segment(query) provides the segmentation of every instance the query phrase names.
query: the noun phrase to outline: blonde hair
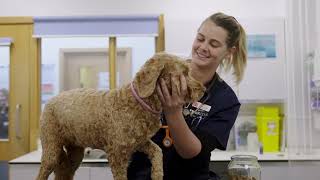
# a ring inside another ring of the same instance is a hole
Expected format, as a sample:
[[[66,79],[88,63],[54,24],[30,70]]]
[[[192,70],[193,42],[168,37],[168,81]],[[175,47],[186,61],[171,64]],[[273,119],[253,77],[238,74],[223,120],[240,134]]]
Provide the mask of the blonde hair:
[[[233,16],[230,16],[220,12],[214,14],[207,18],[204,22],[208,20],[212,21],[214,23],[218,26],[223,28],[224,29],[228,32],[228,36],[226,42],[228,48],[236,47],[236,50],[230,59],[225,59],[223,60],[221,65],[225,71],[229,72],[232,68],[233,70],[233,75],[234,75],[236,79],[236,83],[239,84],[243,78],[244,74],[244,72],[247,62],[247,54],[246,35],[245,31],[243,28]]]

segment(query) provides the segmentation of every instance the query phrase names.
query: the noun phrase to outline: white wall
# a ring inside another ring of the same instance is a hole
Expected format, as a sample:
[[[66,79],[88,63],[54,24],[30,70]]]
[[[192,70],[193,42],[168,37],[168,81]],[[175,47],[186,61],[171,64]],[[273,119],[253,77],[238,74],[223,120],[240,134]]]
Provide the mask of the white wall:
[[[166,51],[178,54],[189,55],[192,42],[196,31],[201,21],[206,17],[214,12],[221,11],[232,15],[238,18],[250,18],[273,17],[285,17],[285,10],[286,0],[223,0],[148,0],[63,0],[5,0],[0,0],[0,16],[58,16],[81,15],[107,15],[122,14],[126,15],[131,14],[164,14],[165,18],[166,38]]]
[[[181,18],[186,16],[193,17],[198,17],[205,16],[215,11],[223,11],[234,14],[238,16],[249,17],[256,16],[260,17],[281,16],[285,16],[284,7],[285,9],[285,0],[236,0],[200,0],[202,1],[195,0],[165,0],[161,1],[157,0],[90,0],[92,1],[84,0],[54,0],[56,1],[48,0],[30,0],[26,1],[22,0],[1,0],[0,13],[1,16],[23,16],[27,15],[32,16],[82,15],[91,15],[120,14],[129,14],[133,13],[138,14],[143,13],[147,13],[151,14],[156,13],[162,13],[166,14],[172,18],[175,17]]]

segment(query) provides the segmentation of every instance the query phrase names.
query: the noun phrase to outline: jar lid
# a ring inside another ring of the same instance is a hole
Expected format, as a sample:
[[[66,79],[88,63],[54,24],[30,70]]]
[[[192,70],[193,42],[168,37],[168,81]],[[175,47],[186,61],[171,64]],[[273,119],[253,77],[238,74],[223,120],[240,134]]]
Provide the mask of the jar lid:
[[[250,161],[255,160],[256,161],[259,159],[255,156],[251,155],[233,155],[232,157],[231,155],[231,160],[235,160],[236,162],[236,160],[245,161]]]

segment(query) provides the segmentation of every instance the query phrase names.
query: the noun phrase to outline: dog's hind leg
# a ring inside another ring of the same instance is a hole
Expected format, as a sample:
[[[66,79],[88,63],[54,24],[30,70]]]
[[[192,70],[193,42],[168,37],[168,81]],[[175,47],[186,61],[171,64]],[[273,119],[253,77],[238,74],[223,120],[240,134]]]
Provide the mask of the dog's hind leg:
[[[84,155],[84,149],[83,147],[75,146],[67,146],[66,148],[67,152],[67,156],[69,160],[71,165],[71,169],[74,174],[75,172],[79,167],[83,159]]]
[[[152,165],[151,172],[151,176],[152,180],[162,180],[163,178],[163,166],[162,151],[160,147],[150,140],[146,143],[146,144],[139,149],[139,151],[143,152],[148,155]]]
[[[63,150],[59,156],[60,162],[59,160],[59,165],[55,167],[54,171],[55,175],[55,176],[54,180],[72,180],[73,178],[73,174],[71,168],[71,164],[69,160],[65,151]]]
[[[60,166],[55,169],[55,180],[72,180],[75,174],[76,169],[77,170],[81,163],[84,155],[84,148],[76,146],[65,146],[65,150],[67,151],[62,154],[60,160],[61,158]]]
[[[60,154],[63,153],[63,147],[56,144],[51,144],[51,146],[49,147],[43,147],[43,150],[41,160],[41,165],[38,177],[37,176],[37,180],[47,180],[49,176],[59,164],[61,160],[60,158]]]

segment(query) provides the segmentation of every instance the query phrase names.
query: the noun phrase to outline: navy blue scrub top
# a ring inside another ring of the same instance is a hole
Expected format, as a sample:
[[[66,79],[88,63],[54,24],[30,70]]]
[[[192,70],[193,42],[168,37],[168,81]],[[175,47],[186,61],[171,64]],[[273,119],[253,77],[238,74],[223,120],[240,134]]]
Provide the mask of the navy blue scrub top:
[[[155,143],[159,145],[163,153],[163,160],[164,180],[200,180],[217,179],[214,173],[209,171],[209,167],[211,152],[216,148],[221,150],[225,150],[231,129],[236,119],[241,105],[232,88],[221,79],[216,72],[216,74],[207,87],[208,88],[205,94],[199,102],[203,103],[212,107],[208,112],[204,110],[195,108],[191,105],[184,107],[195,112],[191,115],[184,116],[189,128],[191,129],[201,142],[202,146],[201,152],[196,156],[190,159],[184,159],[177,153],[173,145],[168,148],[163,146],[162,142],[165,135],[165,129],[160,129],[152,139]],[[144,153],[138,152],[135,152],[132,157],[131,162],[128,168],[128,180],[151,180],[150,176],[151,172],[151,164],[148,158]]]

